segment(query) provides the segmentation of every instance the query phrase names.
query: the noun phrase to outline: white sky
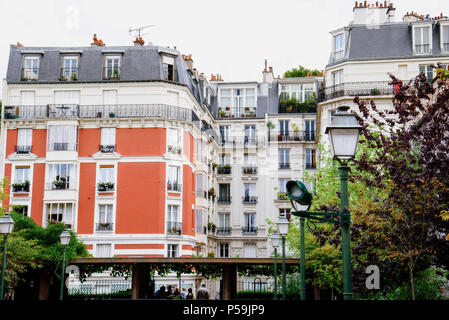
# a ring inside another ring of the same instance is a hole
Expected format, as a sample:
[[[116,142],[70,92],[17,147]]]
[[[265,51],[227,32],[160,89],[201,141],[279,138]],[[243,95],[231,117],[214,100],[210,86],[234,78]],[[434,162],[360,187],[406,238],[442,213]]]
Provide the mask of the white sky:
[[[324,69],[330,54],[330,31],[347,25],[353,18],[354,0],[176,0],[162,1],[148,0],[144,1],[128,0],[0,0],[0,78],[5,79],[9,53],[9,45],[19,42],[26,46],[89,46],[94,33],[108,45],[132,45],[133,38],[128,34],[129,27],[153,25],[143,37],[147,44],[150,40],[154,45],[176,47],[183,54],[192,54],[195,68],[210,78],[211,74],[221,74],[224,81],[261,81],[264,59],[268,59],[268,66],[272,66],[275,76],[283,74],[287,70],[300,64],[310,68]],[[404,13],[412,11],[433,16],[443,13],[449,16],[449,5],[447,0],[392,0],[396,9],[396,21],[401,21]],[[376,3],[372,0],[367,3]]]

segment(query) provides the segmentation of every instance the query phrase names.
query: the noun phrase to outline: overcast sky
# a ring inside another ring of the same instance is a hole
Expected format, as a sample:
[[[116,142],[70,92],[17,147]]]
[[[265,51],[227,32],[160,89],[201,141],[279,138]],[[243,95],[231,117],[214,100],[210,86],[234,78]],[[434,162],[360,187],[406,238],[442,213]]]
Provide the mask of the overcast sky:
[[[133,38],[129,33],[129,28],[151,25],[155,26],[145,30],[144,40],[160,46],[176,47],[183,54],[191,54],[196,68],[210,79],[210,74],[221,74],[224,81],[261,81],[265,58],[273,69],[275,76],[283,74],[287,70],[300,64],[310,68],[324,69],[329,57],[331,44],[329,31],[346,26],[353,18],[354,0],[173,0],[167,1],[103,0],[0,0],[0,74],[1,79],[5,79],[9,53],[9,45],[19,42],[26,46],[89,46],[94,33],[108,45],[132,45]],[[409,11],[435,16],[442,13],[449,15],[449,5],[447,0],[392,0],[396,9],[396,21],[401,21],[404,14]]]

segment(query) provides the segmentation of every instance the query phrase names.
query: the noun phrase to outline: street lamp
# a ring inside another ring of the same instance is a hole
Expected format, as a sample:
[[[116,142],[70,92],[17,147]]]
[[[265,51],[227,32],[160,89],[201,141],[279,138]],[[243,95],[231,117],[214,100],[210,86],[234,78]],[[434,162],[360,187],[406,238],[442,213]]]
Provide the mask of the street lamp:
[[[278,222],[278,226],[279,234],[281,235],[282,239],[282,299],[285,300],[286,298],[286,273],[285,252],[285,237],[288,233],[289,222],[285,216],[280,216]]]
[[[3,255],[1,272],[0,287],[0,300],[3,300],[4,288],[4,284],[5,270],[6,264],[7,242],[7,238],[8,236],[12,231],[14,225],[14,221],[7,213],[2,217],[0,217],[0,234],[4,235],[4,240]]]
[[[278,232],[276,231],[277,232],[273,232],[271,236],[272,245],[274,249],[274,299],[277,300],[277,249],[279,248],[280,242],[280,237]]]
[[[62,265],[61,279],[60,292],[60,300],[63,300],[63,289],[64,285],[65,267],[65,263],[66,249],[70,241],[71,236],[69,232],[68,232],[66,228],[61,234],[60,237],[60,241],[62,246],[64,247]]]

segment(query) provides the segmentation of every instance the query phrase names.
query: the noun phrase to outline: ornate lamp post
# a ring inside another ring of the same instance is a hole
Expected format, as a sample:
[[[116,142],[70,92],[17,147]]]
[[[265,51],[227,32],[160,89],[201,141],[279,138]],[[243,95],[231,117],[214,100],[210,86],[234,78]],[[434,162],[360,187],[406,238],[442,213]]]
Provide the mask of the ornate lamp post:
[[[14,222],[12,218],[7,214],[4,215],[4,216],[0,218],[0,234],[4,235],[4,240],[3,255],[1,271],[0,286],[0,300],[3,300],[4,288],[4,282],[5,272],[6,262],[7,242],[7,238],[8,236],[12,231],[14,224]]]
[[[69,244],[71,236],[69,232],[68,232],[66,228],[61,234],[60,237],[61,245],[64,247],[62,265],[61,279],[60,292],[60,300],[63,300],[63,291],[64,283],[65,269],[65,265],[66,249],[68,244]]]
[[[274,249],[274,298],[276,301],[278,297],[277,296],[277,249],[279,248],[280,242],[280,237],[278,232],[273,232],[273,233],[271,236],[272,245]]]
[[[343,292],[345,300],[352,300],[352,268],[351,259],[350,236],[349,231],[350,219],[348,189],[348,162],[355,157],[360,132],[362,128],[358,123],[354,114],[348,112],[349,106],[341,106],[335,114],[330,126],[326,127],[326,134],[329,134],[329,138],[334,158],[340,163],[339,172],[340,180],[341,208],[340,212],[309,212],[312,199],[311,195],[300,181],[289,181],[287,184],[287,194],[295,211],[291,213],[300,217],[301,227],[301,264],[304,260],[304,247],[303,243],[304,231],[303,222],[305,218],[322,222],[328,222],[341,225],[342,245],[343,277]],[[297,210],[293,201],[303,206],[307,206],[307,210]],[[303,287],[304,281],[304,269],[301,265],[301,290]],[[301,299],[305,298],[305,292],[301,292]]]
[[[289,222],[285,216],[280,216],[278,222],[278,226],[279,234],[281,235],[282,239],[282,299],[285,300],[286,298],[286,273],[285,252],[285,237],[288,233]]]

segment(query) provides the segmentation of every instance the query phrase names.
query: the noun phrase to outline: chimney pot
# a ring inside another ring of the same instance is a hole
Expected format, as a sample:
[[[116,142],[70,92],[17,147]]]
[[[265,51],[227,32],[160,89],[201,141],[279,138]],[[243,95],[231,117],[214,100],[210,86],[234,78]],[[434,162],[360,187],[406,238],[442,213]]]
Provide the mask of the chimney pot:
[[[355,2],[355,8],[359,7],[358,6],[358,2],[356,0]]]
[[[367,7],[367,1],[364,1],[364,7]]]
[[[25,47],[19,42],[17,42],[16,46],[19,47]]]

